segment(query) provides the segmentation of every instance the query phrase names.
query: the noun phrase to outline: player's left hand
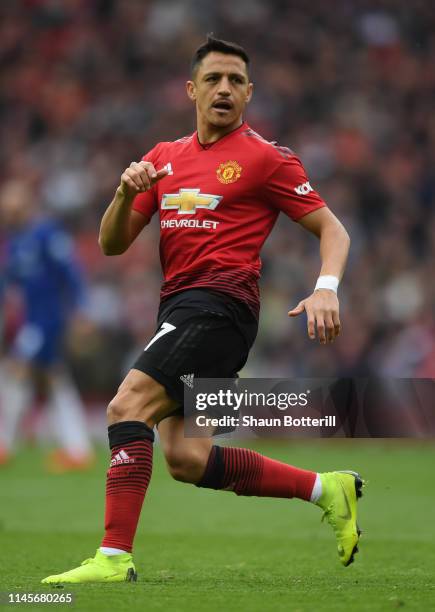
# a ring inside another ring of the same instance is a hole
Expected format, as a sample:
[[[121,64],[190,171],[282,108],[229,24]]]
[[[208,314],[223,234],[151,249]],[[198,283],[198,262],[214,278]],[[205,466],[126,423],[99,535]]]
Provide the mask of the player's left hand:
[[[335,292],[328,289],[319,289],[307,298],[301,301],[295,308],[288,312],[289,317],[295,317],[301,314],[305,311],[307,315],[307,321],[308,335],[311,339],[315,339],[317,330],[318,339],[321,344],[332,343],[339,334],[341,329],[339,315],[339,304],[337,296]]]

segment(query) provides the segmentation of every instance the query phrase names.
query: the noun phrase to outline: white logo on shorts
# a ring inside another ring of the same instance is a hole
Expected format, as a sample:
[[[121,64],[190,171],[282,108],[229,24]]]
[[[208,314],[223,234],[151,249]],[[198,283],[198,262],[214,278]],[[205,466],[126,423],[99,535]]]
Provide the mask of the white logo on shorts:
[[[192,388],[194,387],[193,383],[194,375],[192,372],[191,374],[187,374],[180,376],[180,380],[190,388]]]

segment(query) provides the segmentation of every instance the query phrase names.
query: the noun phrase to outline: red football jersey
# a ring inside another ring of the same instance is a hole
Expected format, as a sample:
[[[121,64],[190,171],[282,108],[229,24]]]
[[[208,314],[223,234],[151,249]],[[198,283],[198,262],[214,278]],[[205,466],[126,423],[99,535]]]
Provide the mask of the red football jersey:
[[[158,170],[167,165],[170,173],[147,192],[136,196],[132,207],[150,219],[155,212],[159,211],[161,228],[160,255],[164,279],[161,294],[162,298],[189,288],[210,288],[230,295],[246,303],[257,318],[259,311],[258,280],[261,268],[260,251],[275,223],[279,212],[283,211],[295,221],[326,204],[311,187],[302,164],[291,150],[266,141],[244,122],[240,127],[210,145],[201,145],[196,133],[173,142],[161,142],[144,156],[142,160],[151,161]]]

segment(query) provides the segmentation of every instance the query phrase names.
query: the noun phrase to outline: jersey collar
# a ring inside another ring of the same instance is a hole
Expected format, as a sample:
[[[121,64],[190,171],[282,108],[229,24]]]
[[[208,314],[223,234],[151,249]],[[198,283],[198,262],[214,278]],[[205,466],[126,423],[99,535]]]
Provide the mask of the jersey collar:
[[[193,142],[195,149],[199,151],[206,151],[216,147],[220,143],[234,136],[243,130],[245,130],[249,127],[244,120],[241,125],[230,132],[226,134],[216,141],[212,143],[206,144],[202,144],[199,142],[198,133],[197,131],[194,133]]]

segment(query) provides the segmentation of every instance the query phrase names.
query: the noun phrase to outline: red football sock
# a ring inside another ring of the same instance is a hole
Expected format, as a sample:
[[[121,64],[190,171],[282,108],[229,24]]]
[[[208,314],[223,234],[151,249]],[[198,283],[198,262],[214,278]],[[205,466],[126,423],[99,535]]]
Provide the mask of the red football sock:
[[[237,495],[288,498],[296,497],[305,500],[310,500],[311,495],[316,478],[316,473],[298,468],[266,457],[254,451],[246,449],[213,446],[204,475],[198,486],[202,487],[234,491]]]
[[[111,449],[111,460],[110,467],[107,473],[106,490],[105,533],[101,546],[115,548],[131,552],[138,522],[145,494],[151,477],[153,449],[153,431],[142,423],[131,421],[116,424],[109,427],[109,437]]]

